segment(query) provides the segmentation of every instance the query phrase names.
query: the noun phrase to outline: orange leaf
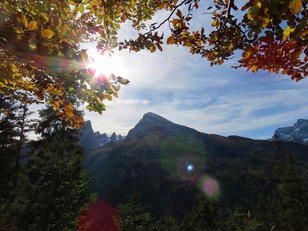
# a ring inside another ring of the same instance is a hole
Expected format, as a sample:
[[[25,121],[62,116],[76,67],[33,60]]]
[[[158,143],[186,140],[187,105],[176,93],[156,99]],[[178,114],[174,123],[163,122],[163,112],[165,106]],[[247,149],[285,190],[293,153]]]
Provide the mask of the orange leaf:
[[[302,2],[302,0],[292,0],[289,5],[289,9],[291,10],[292,14],[296,14],[299,13],[303,5]]]
[[[30,21],[29,26],[28,27],[29,31],[33,31],[37,29],[37,22],[35,21]]]
[[[168,45],[176,43],[175,42],[175,40],[173,36],[169,36],[171,37],[168,37],[167,42]]]

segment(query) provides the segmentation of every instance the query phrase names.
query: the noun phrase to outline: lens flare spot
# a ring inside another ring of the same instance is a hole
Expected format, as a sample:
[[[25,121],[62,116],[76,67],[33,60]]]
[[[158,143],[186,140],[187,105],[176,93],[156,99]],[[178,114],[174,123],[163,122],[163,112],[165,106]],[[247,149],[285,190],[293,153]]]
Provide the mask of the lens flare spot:
[[[194,169],[194,165],[192,164],[188,164],[186,168],[187,170],[187,172],[192,172]]]
[[[201,190],[209,196],[211,197],[216,196],[218,195],[219,191],[219,185],[217,181],[214,178],[207,176],[203,177],[202,177],[200,181],[200,186]]]
[[[88,209],[84,211],[80,214],[78,225],[78,230],[81,231],[107,231],[105,230],[119,231],[120,229],[119,225],[118,225],[120,222],[120,218],[119,213],[116,208],[115,208],[109,203],[99,199],[91,204]]]

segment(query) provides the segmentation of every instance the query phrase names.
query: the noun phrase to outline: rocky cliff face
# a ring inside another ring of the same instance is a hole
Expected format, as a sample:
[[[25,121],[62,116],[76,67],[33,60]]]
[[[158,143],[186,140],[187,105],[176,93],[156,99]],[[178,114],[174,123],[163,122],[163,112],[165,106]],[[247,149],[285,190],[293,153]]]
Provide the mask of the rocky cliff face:
[[[288,127],[278,128],[275,132],[272,139],[276,139],[283,141],[297,142],[299,143],[308,144],[308,120],[304,119],[300,119],[292,126]]]
[[[80,131],[80,145],[84,147],[86,150],[91,149],[95,149],[103,146],[109,143],[113,143],[121,141],[125,138],[120,135],[116,135],[118,134],[114,133],[109,137],[106,133],[100,134],[100,132],[94,132],[91,123],[91,121],[86,121],[84,126]]]

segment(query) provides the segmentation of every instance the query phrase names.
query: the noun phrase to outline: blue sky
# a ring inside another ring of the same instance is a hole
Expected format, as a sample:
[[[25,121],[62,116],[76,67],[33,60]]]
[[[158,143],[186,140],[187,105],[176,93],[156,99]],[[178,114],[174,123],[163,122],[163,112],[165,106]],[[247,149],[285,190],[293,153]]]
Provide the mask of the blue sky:
[[[202,132],[226,135],[237,135],[255,138],[270,138],[277,127],[292,125],[299,118],[308,118],[308,106],[307,102],[308,96],[308,79],[298,82],[292,81],[288,76],[259,72],[255,74],[241,69],[236,70],[229,67],[237,60],[232,60],[223,65],[210,67],[207,61],[197,56],[191,56],[184,48],[168,46],[163,52],[153,54],[146,52],[134,53],[122,52],[112,57],[115,68],[114,73],[130,79],[130,86],[123,86],[119,94],[119,98],[107,103],[107,111],[100,115],[96,113],[86,113],[86,119],[91,119],[94,130],[108,133],[115,132],[125,135],[142,117],[145,112],[152,111],[174,122],[194,128]]]
[[[114,132],[126,135],[129,130],[134,127],[146,112],[150,111],[158,114],[176,123],[191,127],[201,132],[225,135],[237,135],[259,139],[271,137],[275,129],[279,127],[293,125],[298,118],[308,118],[308,80],[304,79],[298,82],[292,81],[288,76],[263,72],[253,73],[240,69],[235,70],[229,67],[238,63],[236,57],[222,65],[211,67],[207,61],[197,56],[191,56],[186,48],[171,46],[164,46],[164,52],[150,53],[146,51],[131,53],[124,51],[116,53],[112,58],[112,67],[114,74],[128,78],[131,82],[129,86],[123,86],[119,94],[119,98],[107,103],[107,111],[100,115],[96,113],[86,113],[86,119],[91,120],[95,131],[110,133]],[[208,25],[210,21],[203,18],[197,17],[192,25],[201,25],[206,21],[205,28],[209,29]],[[124,37],[134,35],[127,26],[121,32]],[[162,14],[156,17],[161,19],[166,15]]]

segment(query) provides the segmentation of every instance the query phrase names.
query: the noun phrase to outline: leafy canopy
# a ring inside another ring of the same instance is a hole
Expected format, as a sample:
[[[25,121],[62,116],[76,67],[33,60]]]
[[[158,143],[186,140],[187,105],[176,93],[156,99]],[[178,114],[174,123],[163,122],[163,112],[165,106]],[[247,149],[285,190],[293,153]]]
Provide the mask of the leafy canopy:
[[[293,79],[298,81],[307,76],[308,59],[307,54],[308,25],[307,20],[307,0],[248,0],[244,2],[231,0],[215,0],[207,1],[209,7],[201,10],[206,22],[206,13],[212,16],[211,31],[206,31],[203,27],[193,30],[190,24],[200,11],[201,0],[131,0],[123,1],[101,0],[70,0],[66,1],[54,0],[5,0],[0,2],[0,94],[9,95],[18,100],[30,104],[44,101],[52,106],[59,116],[70,122],[72,127],[80,127],[83,122],[82,116],[75,112],[75,108],[68,99],[72,97],[80,103],[87,103],[87,108],[100,113],[105,110],[104,101],[117,97],[121,84],[128,84],[128,80],[112,75],[108,77],[92,78],[92,73],[87,68],[86,64],[89,60],[86,50],[80,48],[81,43],[96,42],[98,51],[112,53],[114,49],[127,49],[131,51],[139,51],[145,48],[151,52],[163,49],[162,44],[182,46],[189,48],[189,53],[199,55],[209,61],[211,65],[221,64],[238,53],[242,54],[238,65],[233,68],[243,68],[254,72],[262,70],[289,75]],[[124,23],[136,31],[137,37],[120,41],[117,34]],[[169,17],[153,23],[152,17],[160,11],[169,12]],[[162,28],[165,24],[169,26],[169,31],[165,37]]]

